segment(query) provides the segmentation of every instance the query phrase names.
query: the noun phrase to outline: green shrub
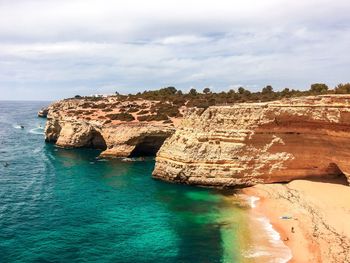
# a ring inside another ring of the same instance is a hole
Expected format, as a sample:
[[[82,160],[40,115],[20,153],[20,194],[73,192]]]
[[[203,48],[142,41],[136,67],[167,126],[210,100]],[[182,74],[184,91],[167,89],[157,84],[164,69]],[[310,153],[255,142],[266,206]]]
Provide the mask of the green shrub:
[[[142,110],[138,112],[137,115],[142,115],[149,114],[149,111],[147,110]]]
[[[145,115],[139,116],[138,115],[137,120],[142,121],[161,121],[168,120],[168,116],[163,114],[157,114],[153,115]]]
[[[139,110],[139,109],[135,107],[133,107],[129,108],[126,112],[131,113],[138,112]]]
[[[105,116],[112,120],[130,121],[136,120],[135,119],[131,114],[123,112],[124,113],[108,114]]]

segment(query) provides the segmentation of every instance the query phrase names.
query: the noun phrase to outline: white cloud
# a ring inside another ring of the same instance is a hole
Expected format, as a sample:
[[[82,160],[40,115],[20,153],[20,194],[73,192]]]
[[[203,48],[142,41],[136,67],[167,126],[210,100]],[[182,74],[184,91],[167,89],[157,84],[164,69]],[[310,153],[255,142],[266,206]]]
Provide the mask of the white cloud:
[[[66,0],[22,0],[12,1],[1,0],[0,5],[0,80],[1,98],[19,98],[20,94],[28,94],[34,98],[57,98],[83,93],[87,94],[114,91],[114,87],[125,93],[169,85],[188,90],[191,85],[200,89],[210,85],[214,90],[226,89],[236,84],[257,89],[270,83],[276,88],[290,87],[303,88],[315,81],[322,81],[333,85],[339,82],[348,81],[350,35],[349,0],[311,0],[307,1],[275,0],[258,1],[248,0],[225,1],[183,0],[158,1]],[[33,92],[22,92],[31,88]]]
[[[210,39],[207,37],[198,36],[194,35],[178,35],[176,36],[172,36],[166,37],[162,39],[155,41],[155,43],[159,43],[165,45],[181,45],[198,44],[209,41]]]

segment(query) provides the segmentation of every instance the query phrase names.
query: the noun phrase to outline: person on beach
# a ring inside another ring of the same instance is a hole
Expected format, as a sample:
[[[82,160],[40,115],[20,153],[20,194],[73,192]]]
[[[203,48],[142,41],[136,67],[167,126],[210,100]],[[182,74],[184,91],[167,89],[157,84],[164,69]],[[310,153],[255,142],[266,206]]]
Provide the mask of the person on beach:
[[[294,233],[295,233],[294,228],[295,227],[291,227],[291,232]]]

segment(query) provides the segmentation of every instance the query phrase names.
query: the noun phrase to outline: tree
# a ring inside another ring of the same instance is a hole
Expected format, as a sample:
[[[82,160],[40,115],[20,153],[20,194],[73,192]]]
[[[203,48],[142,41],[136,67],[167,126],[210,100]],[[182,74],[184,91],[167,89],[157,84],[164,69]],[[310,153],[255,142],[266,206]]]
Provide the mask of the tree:
[[[119,95],[121,94],[117,91],[115,91],[116,96],[117,95]]]
[[[328,86],[326,84],[322,83],[316,83],[311,85],[310,91],[315,94],[319,94],[326,93],[328,90]]]
[[[175,87],[165,87],[167,88],[164,88],[157,90],[151,92],[156,95],[166,96],[170,96],[176,94],[177,91]]]
[[[175,87],[171,86],[170,86],[168,87],[167,87],[163,89],[160,90],[162,90],[166,93],[172,95],[176,94],[177,90]]]
[[[203,93],[206,94],[211,93],[211,92],[210,88],[207,87],[203,89]]]
[[[81,98],[83,98],[79,95],[75,95],[74,98],[78,99]]]
[[[189,94],[193,96],[196,96],[198,94],[195,88],[191,88],[193,89],[190,89]]]
[[[281,92],[282,97],[285,97],[289,95],[290,93],[290,89],[288,88],[284,88]]]
[[[176,93],[177,95],[182,96],[183,94],[184,93],[180,90],[179,89]]]
[[[239,95],[240,94],[244,94],[245,93],[245,89],[243,87],[239,87],[238,90]]]
[[[244,93],[245,96],[250,96],[251,94],[252,93],[248,90],[245,90]]]
[[[271,85],[268,85],[262,89],[262,93],[265,94],[269,94],[273,92],[273,89]]]
[[[345,84],[341,84],[337,85],[338,86],[334,88],[336,89],[334,89],[336,94],[346,94],[350,93],[350,83],[346,83]]]

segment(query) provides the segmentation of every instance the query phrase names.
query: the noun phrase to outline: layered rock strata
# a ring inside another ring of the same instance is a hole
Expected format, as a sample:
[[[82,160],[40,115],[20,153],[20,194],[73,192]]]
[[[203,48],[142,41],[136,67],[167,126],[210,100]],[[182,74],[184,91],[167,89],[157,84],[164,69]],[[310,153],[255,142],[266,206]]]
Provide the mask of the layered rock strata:
[[[175,130],[173,122],[176,122],[176,119],[165,121],[138,121],[138,112],[146,112],[158,102],[141,100],[132,102],[128,101],[120,101],[114,97],[109,97],[105,98],[101,98],[95,101],[90,101],[86,99],[69,99],[57,102],[53,104],[48,108],[47,121],[45,132],[45,140],[48,142],[53,142],[58,146],[68,148],[86,147],[102,149],[101,157],[125,157],[143,155],[155,155],[158,150],[166,138],[170,136]],[[135,120],[124,120],[116,119],[112,116],[125,112],[125,109],[131,112],[128,116],[132,115]]]
[[[253,103],[239,104],[232,106],[216,106],[210,107],[204,111],[194,110],[184,118],[174,134],[166,140],[157,155],[153,177],[174,182],[197,185],[222,187],[231,186],[246,186],[261,183],[286,182],[294,179],[307,178],[325,178],[335,176],[346,176],[349,180],[350,170],[350,95],[325,95],[281,100],[265,103]]]

